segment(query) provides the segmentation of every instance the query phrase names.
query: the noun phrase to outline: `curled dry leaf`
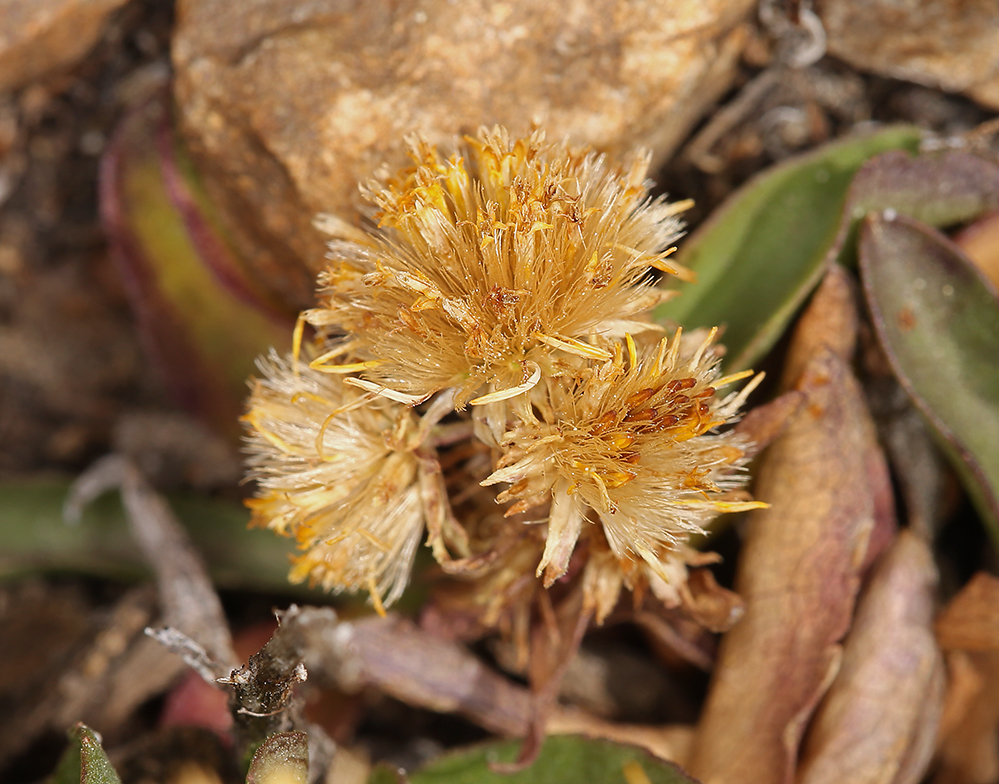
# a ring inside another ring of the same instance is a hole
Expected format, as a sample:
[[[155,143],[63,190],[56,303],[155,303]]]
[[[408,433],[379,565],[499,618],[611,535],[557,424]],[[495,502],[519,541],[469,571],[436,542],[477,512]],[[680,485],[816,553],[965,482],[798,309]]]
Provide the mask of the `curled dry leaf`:
[[[840,670],[811,723],[796,779],[799,784],[821,784],[846,781],[856,784],[880,782],[914,784],[923,778],[934,748],[943,700],[944,680],[943,661],[932,630],[937,574],[929,548],[918,536],[905,529],[878,562],[859,601],[856,616],[846,640]]]
[[[744,603],[738,594],[719,585],[711,571],[706,568],[693,568],[689,573],[684,608],[698,624],[714,632],[726,632],[742,617],[744,611]]]
[[[340,621],[331,608],[293,608],[282,615],[282,624],[274,638],[301,657],[314,680],[334,684],[344,691],[354,692],[371,685],[408,704],[440,712],[458,712],[494,733],[511,736],[524,736],[531,722],[533,704],[530,692],[497,674],[462,646],[417,629],[412,623],[396,616],[362,618],[356,621]]]
[[[999,651],[978,653],[951,652],[948,656],[950,675],[948,698],[937,751],[937,770],[932,784],[992,784],[999,779]]]
[[[747,451],[747,456],[754,456],[763,450],[779,436],[785,426],[802,405],[804,398],[801,393],[792,390],[764,404],[754,407],[737,423],[734,429],[737,433],[747,438],[752,445]]]
[[[797,385],[806,402],[763,458],[756,490],[772,507],[752,514],[734,588],[746,603],[745,616],[723,639],[714,676],[696,738],[690,767],[693,774],[712,784],[790,782],[793,777],[799,744],[806,722],[837,671],[841,656],[840,641],[848,629],[877,516],[886,514],[877,501],[890,483],[861,391],[842,360],[827,349],[814,356]]]
[[[951,601],[941,613],[935,624],[941,647],[947,650],[980,651],[999,651],[999,578],[986,572],[978,572]]]
[[[856,287],[848,272],[840,265],[832,264],[795,327],[794,340],[785,358],[781,384],[784,389],[791,389],[801,376],[811,358],[824,348],[831,350],[837,357],[847,362],[853,357],[856,347],[859,319]]]

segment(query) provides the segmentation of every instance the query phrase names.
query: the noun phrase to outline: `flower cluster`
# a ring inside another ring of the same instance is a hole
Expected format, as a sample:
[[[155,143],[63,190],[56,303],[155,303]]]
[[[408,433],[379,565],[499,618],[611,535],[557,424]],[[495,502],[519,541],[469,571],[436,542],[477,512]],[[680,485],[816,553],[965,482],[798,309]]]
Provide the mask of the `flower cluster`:
[[[624,588],[648,587],[670,605],[682,600],[687,561],[698,556],[686,543],[719,513],[756,507],[743,493],[746,443],[719,428],[733,420],[752,386],[723,396],[718,390],[751,374],[720,377],[715,333],[666,335],[647,313],[671,293],[655,285],[654,270],[686,278],[690,273],[669,261],[684,205],[649,198],[645,156],[616,166],[603,156],[546,143],[541,133],[517,141],[498,128],[467,139],[462,152],[446,159],[421,139],[410,142],[411,167],[383,175],[364,189],[379,226],[367,233],[329,221],[339,234],[330,245],[330,264],[320,279],[319,305],[301,316],[315,335],[303,344],[299,329],[293,357],[263,360],[247,413],[251,472],[260,490],[251,504],[256,522],[295,537],[303,550],[291,574],[335,590],[368,590],[377,609],[400,597],[424,530],[435,557],[448,572],[514,580],[513,564],[529,559],[544,587],[581,573],[589,606],[602,621]]]

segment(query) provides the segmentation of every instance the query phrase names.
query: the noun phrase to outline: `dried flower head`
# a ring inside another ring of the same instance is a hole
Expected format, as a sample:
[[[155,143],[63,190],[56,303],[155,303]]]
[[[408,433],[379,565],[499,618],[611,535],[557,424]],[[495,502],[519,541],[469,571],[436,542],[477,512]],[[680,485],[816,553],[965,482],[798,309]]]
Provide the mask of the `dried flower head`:
[[[263,361],[248,412],[250,466],[261,490],[251,505],[256,522],[296,537],[304,550],[291,575],[337,590],[368,589],[378,610],[402,594],[422,531],[444,571],[470,579],[481,621],[525,635],[535,599],[558,579],[582,587],[585,604],[602,621],[618,601],[621,588],[645,589],[672,605],[683,599],[688,564],[705,560],[686,543],[720,513],[754,508],[743,492],[746,443],[723,427],[733,421],[751,387],[724,396],[717,391],[751,373],[720,378],[715,332],[659,338],[662,328],[648,321],[647,311],[666,295],[651,284],[650,270],[686,274],[667,261],[683,207],[648,198],[645,156],[618,168],[600,156],[545,143],[541,133],[513,142],[499,128],[466,140],[463,157],[445,158],[423,141],[411,142],[412,166],[367,187],[381,227],[369,235],[340,225],[317,307],[302,315],[317,331],[304,347],[298,331],[295,358]]]
[[[368,185],[367,196],[376,206],[380,232],[366,241],[342,240],[331,244],[332,265],[322,279],[325,288],[321,306],[306,316],[315,326],[333,326],[348,333],[351,352],[365,364],[360,369],[368,380],[419,401],[446,387],[456,387],[458,408],[488,387],[494,393],[478,402],[515,396],[539,382],[554,350],[604,360],[608,354],[588,341],[594,335],[612,336],[651,327],[647,322],[629,323],[660,300],[664,293],[651,286],[650,267],[676,274],[684,271],[666,261],[680,226],[675,214],[684,207],[648,198],[645,155],[618,168],[594,153],[575,153],[545,142],[542,133],[512,142],[501,128],[467,140],[463,155],[445,159],[424,141],[411,141],[412,167]]]
[[[733,495],[746,482],[742,472],[746,443],[733,434],[711,432],[733,419],[753,385],[722,398],[717,390],[751,374],[720,377],[712,345],[715,330],[692,346],[679,329],[673,339],[650,343],[641,351],[630,336],[612,345],[611,358],[582,372],[546,379],[545,390],[532,396],[537,417],[518,421],[502,440],[503,458],[485,484],[511,483],[498,497],[500,501],[515,501],[509,511],[517,514],[537,505],[550,505],[546,546],[537,570],[548,586],[564,574],[585,525],[599,522],[603,538],[627,575],[635,571],[629,563],[639,558],[657,579],[656,585],[676,586],[685,541],[722,512],[742,511],[760,505]]]
[[[368,590],[377,604],[394,602],[403,592],[424,527],[424,510],[417,481],[419,462],[412,450],[411,436],[418,430],[416,418],[407,408],[387,400],[363,400],[361,392],[343,383],[342,377],[324,374],[274,354],[259,363],[263,378],[255,383],[245,420],[251,428],[248,446],[250,469],[259,486],[258,498],[250,501],[254,522],[295,538],[305,553],[297,558],[291,574],[292,581],[310,579],[331,590]]]

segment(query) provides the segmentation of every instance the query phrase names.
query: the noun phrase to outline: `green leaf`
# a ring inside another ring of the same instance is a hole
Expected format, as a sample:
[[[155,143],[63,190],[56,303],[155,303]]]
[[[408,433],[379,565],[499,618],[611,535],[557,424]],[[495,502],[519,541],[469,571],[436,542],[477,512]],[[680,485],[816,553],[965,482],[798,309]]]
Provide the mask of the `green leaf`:
[[[307,734],[303,732],[286,732],[272,735],[262,742],[254,754],[246,779],[246,784],[308,784],[308,745]]]
[[[62,756],[55,772],[49,780],[49,784],[121,784],[121,780],[115,771],[102,748],[99,736],[92,729],[79,722],[69,733],[70,745]]]
[[[9,579],[40,571],[63,571],[85,573],[121,579],[139,579],[150,574],[131,538],[119,498],[114,494],[105,494],[87,507],[79,524],[70,526],[63,521],[62,508],[69,486],[68,482],[51,480],[0,483],[0,579]],[[287,582],[288,556],[295,547],[290,540],[261,529],[248,530],[249,513],[240,504],[191,494],[176,494],[169,497],[171,506],[207,563],[214,582],[220,586],[280,591],[323,601],[324,593],[292,585]]]
[[[672,320],[688,328],[726,325],[722,341],[729,350],[725,368],[732,371],[749,367],[766,353],[778,338],[848,236],[850,219],[843,216],[850,184],[859,167],[870,157],[891,149],[917,150],[922,133],[914,127],[895,127],[870,135],[829,144],[810,154],[787,161],[765,172],[742,187],[682,244],[676,260],[697,273],[698,283],[678,285],[682,295],[656,309],[656,318]]]
[[[861,228],[859,255],[864,288],[878,336],[896,375],[946,445],[994,539],[999,547],[999,300],[993,287],[957,247],[941,234],[909,218],[892,214],[871,214]]]
[[[516,759],[519,742],[491,743],[468,750],[447,754],[435,760],[418,772],[409,775],[408,780],[414,784],[555,784],[584,782],[588,784],[639,784],[645,781],[642,774],[653,784],[696,784],[695,780],[686,775],[674,764],[659,760],[642,749],[606,741],[574,736],[552,736],[547,738],[537,760],[525,770],[511,774],[493,772],[490,763],[501,762],[509,763]],[[368,784],[399,784],[400,779],[395,771],[382,767],[373,771]]]

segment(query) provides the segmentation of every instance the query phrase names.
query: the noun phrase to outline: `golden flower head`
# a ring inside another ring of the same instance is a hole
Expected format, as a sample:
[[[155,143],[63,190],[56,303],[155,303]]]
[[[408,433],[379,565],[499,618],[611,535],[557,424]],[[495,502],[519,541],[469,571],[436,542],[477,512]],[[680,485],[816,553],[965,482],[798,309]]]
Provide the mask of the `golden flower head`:
[[[418,401],[444,388],[455,388],[458,409],[479,393],[478,403],[515,396],[537,384],[553,351],[606,360],[607,352],[591,344],[593,335],[617,336],[651,327],[634,319],[665,296],[651,285],[650,267],[681,275],[684,271],[666,261],[681,225],[675,215],[686,207],[648,198],[647,156],[638,156],[623,166],[612,165],[605,157],[546,143],[541,132],[513,142],[501,128],[466,139],[464,154],[445,159],[425,141],[411,140],[412,167],[368,185],[366,195],[376,206],[380,231],[366,240],[356,236],[331,242],[331,266],[322,279],[325,288],[320,307],[305,315],[313,325],[347,332],[350,352],[369,381]]]
[[[339,224],[318,306],[302,315],[292,358],[263,361],[247,414],[251,471],[260,489],[251,504],[256,522],[297,538],[304,551],[293,568],[292,579],[312,579],[333,590],[368,590],[377,609],[400,597],[423,531],[443,571],[475,580],[483,622],[524,630],[536,598],[558,578],[581,579],[585,601],[601,622],[615,605],[622,588],[649,589],[670,605],[682,600],[687,564],[705,561],[687,543],[720,513],[758,507],[743,495],[747,444],[736,434],[717,429],[732,422],[753,385],[724,396],[717,391],[748,374],[720,377],[715,332],[659,338],[662,328],[648,321],[647,311],[667,294],[653,286],[650,269],[688,275],[668,261],[683,206],[649,198],[644,155],[618,167],[601,156],[546,143],[540,133],[512,142],[501,128],[466,139],[462,155],[445,158],[424,141],[410,142],[411,167],[382,177],[365,191],[377,208],[378,229],[370,234]],[[305,321],[317,329],[303,346]]]
[[[292,359],[272,355],[258,364],[264,377],[256,381],[244,419],[250,428],[248,443],[250,474],[259,483],[258,497],[249,502],[255,523],[294,537],[305,552],[296,561],[291,574],[292,581],[309,579],[333,590],[369,590],[377,608],[399,598],[408,580],[412,561],[424,527],[424,509],[418,484],[419,460],[412,452],[410,438],[418,429],[416,417],[405,407],[384,399],[368,400],[355,388],[345,385],[341,376],[324,374]]]
[[[585,370],[546,379],[545,389],[531,396],[538,417],[520,420],[505,436],[502,445],[504,452],[496,470],[483,484],[511,483],[499,496],[499,501],[515,501],[509,513],[519,513],[540,504],[550,504],[546,547],[538,568],[548,586],[564,574],[584,526],[599,522],[603,538],[623,568],[636,559],[650,570],[658,586],[676,585],[686,540],[722,512],[741,511],[759,506],[732,495],[746,483],[742,471],[746,445],[736,434],[711,432],[732,420],[753,385],[722,398],[716,390],[750,374],[720,377],[712,345],[715,330],[692,345],[679,330],[671,341],[664,339],[640,350],[631,337],[613,344],[610,359]]]

